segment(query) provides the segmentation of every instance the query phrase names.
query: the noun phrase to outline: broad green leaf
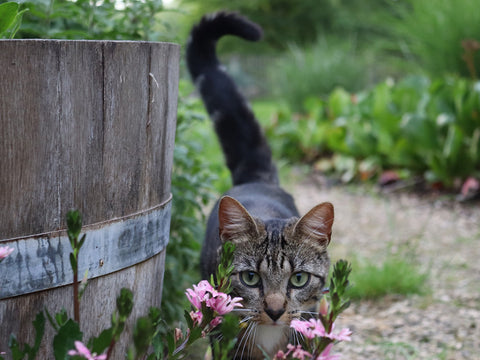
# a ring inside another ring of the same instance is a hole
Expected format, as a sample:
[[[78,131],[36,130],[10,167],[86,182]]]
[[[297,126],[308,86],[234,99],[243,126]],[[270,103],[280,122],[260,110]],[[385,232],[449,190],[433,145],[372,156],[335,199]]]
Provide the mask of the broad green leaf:
[[[104,330],[103,330],[98,337],[93,338],[89,340],[89,346],[91,347],[92,351],[98,354],[102,354],[109,346],[113,338],[113,328],[109,328]]]
[[[55,336],[53,340],[53,345],[55,360],[63,360],[68,359],[67,351],[75,348],[74,343],[76,341],[81,341],[83,334],[80,330],[78,323],[71,319],[70,319],[62,326],[61,326],[58,332]]]
[[[341,88],[338,88],[333,91],[328,100],[328,110],[330,118],[336,118],[347,113],[352,105],[351,96],[348,92]]]
[[[18,3],[12,2],[8,2],[0,5],[0,37],[1,37],[3,33],[7,31],[13,24],[17,15],[18,11]]]
[[[122,318],[126,319],[130,314],[133,308],[133,295],[132,291],[126,288],[122,288],[116,302],[117,307],[121,320]]]
[[[142,355],[147,351],[154,333],[155,329],[151,320],[147,317],[139,317],[136,322],[136,324],[133,333],[133,339],[137,356]]]
[[[30,360],[32,360],[36,358],[36,354],[37,354],[40,347],[41,342],[43,338],[45,328],[45,324],[46,320],[43,311],[42,311],[37,314],[37,315],[34,321],[33,320],[33,325],[36,333],[35,334],[35,340],[34,345],[33,347],[29,349],[28,358]]]

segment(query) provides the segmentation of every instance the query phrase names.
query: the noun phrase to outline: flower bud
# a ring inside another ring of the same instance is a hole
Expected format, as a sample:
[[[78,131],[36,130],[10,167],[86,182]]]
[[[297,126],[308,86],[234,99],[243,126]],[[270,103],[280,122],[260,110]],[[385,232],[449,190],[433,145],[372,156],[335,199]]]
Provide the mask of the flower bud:
[[[321,302],[320,300],[319,311],[320,315],[324,316],[328,315],[329,306],[327,301],[325,297],[322,297]]]

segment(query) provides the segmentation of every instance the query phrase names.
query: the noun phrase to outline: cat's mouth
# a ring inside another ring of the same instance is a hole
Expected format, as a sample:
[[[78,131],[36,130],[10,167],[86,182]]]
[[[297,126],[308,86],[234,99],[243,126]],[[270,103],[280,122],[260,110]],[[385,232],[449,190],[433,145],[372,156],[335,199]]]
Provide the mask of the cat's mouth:
[[[283,315],[277,319],[272,319],[266,312],[262,312],[258,321],[259,325],[279,326],[288,326],[290,322],[289,316],[286,314]]]

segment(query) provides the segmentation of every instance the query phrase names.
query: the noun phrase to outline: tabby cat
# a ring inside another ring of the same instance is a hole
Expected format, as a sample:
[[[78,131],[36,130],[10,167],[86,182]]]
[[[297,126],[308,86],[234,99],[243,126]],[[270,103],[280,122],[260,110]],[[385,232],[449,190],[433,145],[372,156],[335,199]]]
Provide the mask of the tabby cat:
[[[231,356],[236,359],[264,359],[261,349],[272,357],[280,349],[285,349],[287,344],[298,341],[297,335],[289,327],[291,319],[306,318],[315,310],[322,293],[330,265],[326,247],[330,241],[334,215],[332,203],[321,203],[300,218],[292,197],[280,187],[276,168],[272,161],[271,152],[261,129],[250,108],[230,77],[222,68],[216,55],[216,43],[223,35],[234,35],[250,41],[258,41],[262,35],[262,30],[258,25],[237,14],[222,12],[206,16],[192,29],[187,48],[187,61],[189,72],[201,95],[206,108],[213,122],[232,176],[233,186],[216,204],[209,218],[201,256],[202,275],[205,280],[217,269],[219,250],[223,242],[231,241],[236,245],[234,259],[235,270],[232,276],[233,295],[243,297],[243,307],[240,312],[244,323],[248,324],[239,336],[236,349]]]

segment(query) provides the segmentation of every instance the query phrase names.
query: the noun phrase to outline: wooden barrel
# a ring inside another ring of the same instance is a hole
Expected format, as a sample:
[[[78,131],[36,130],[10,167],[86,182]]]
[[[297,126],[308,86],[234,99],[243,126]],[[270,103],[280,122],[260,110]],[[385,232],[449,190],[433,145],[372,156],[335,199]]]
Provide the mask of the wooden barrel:
[[[46,308],[52,314],[65,308],[73,318],[73,275],[68,257],[72,249],[64,230],[66,213],[73,208],[81,210],[87,239],[79,254],[79,278],[88,270],[89,283],[80,304],[80,320],[85,342],[109,326],[117,296],[123,286],[134,291],[134,308],[124,335],[117,346],[112,358],[122,358],[136,318],[147,314],[150,306],[160,306],[166,245],[168,241],[170,217],[170,185],[175,131],[179,64],[179,45],[165,43],[100,41],[2,40],[0,46],[0,246],[14,247],[15,251],[0,264],[0,351],[8,350],[8,339],[12,332],[19,340],[33,344],[34,333],[32,323],[37,313]],[[53,332],[48,324],[38,359],[51,359]]]

